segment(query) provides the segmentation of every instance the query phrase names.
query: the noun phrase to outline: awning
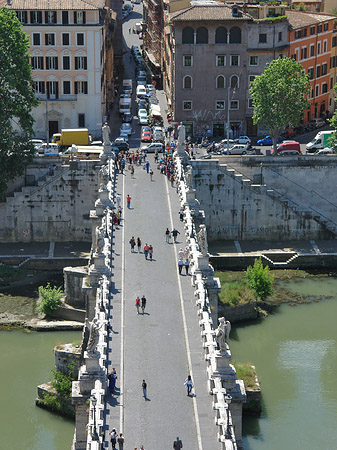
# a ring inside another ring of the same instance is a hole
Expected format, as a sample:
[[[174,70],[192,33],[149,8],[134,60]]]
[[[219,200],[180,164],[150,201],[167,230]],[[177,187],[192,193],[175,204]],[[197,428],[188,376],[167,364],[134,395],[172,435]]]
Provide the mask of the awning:
[[[145,51],[146,55],[151,63],[151,65],[152,63],[155,67],[160,68],[160,64],[156,61],[155,56],[151,53],[147,53],[149,52]]]

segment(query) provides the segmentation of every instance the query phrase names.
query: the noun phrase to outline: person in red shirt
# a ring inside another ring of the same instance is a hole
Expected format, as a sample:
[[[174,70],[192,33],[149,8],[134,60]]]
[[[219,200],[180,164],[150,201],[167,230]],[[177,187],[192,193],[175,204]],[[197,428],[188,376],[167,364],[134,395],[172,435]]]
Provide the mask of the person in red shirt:
[[[130,210],[131,199],[130,195],[128,194],[126,197],[127,202],[127,206]]]
[[[147,243],[146,243],[143,250],[144,251],[144,255],[146,260],[148,259],[149,247]]]

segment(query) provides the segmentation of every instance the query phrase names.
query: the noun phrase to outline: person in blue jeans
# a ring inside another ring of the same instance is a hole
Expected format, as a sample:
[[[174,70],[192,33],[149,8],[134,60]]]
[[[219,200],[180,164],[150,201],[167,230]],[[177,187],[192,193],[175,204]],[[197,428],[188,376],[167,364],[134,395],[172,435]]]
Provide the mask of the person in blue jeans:
[[[187,390],[187,396],[190,396],[193,386],[193,382],[191,376],[192,375],[188,375],[187,379],[185,380],[184,385],[186,386]]]
[[[150,164],[148,160],[146,163],[146,170],[148,174],[149,172]]]

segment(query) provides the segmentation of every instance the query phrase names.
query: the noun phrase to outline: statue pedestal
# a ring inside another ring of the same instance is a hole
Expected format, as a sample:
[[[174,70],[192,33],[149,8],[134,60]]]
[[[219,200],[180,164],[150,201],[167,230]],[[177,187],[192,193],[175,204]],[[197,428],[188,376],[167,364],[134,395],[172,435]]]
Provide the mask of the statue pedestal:
[[[104,215],[104,211],[106,206],[102,203],[101,199],[100,198],[96,200],[95,204],[96,216],[101,217]]]
[[[114,204],[113,203],[110,199],[110,192],[108,188],[107,187],[103,187],[99,189],[99,196],[100,204],[104,206],[104,208],[111,207],[109,208],[113,208]]]
[[[104,163],[108,161],[109,158],[114,159],[116,153],[112,152],[111,147],[112,147],[110,142],[108,143],[104,143],[103,145],[104,151],[101,157],[101,161]]]
[[[85,366],[86,368],[86,373],[96,373],[100,371],[99,361],[100,355],[101,354],[97,351],[93,353],[88,353],[86,350],[84,353]]]

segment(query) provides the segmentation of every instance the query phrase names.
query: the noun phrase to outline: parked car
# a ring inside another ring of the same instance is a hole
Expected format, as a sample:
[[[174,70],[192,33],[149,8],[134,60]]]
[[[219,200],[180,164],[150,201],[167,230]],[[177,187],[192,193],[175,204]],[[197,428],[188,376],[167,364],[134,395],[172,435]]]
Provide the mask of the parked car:
[[[148,123],[148,114],[146,110],[144,109],[140,109],[138,112],[138,117],[140,126],[141,125],[147,125]]]
[[[231,155],[243,155],[247,154],[247,145],[243,144],[235,144],[234,146],[229,149],[228,154]]]
[[[227,139],[222,139],[220,143],[220,147],[224,149],[227,149]],[[229,139],[228,141],[229,145],[229,148],[233,147],[235,144],[234,140]]]
[[[141,147],[141,150],[144,150],[149,153],[155,153],[155,151],[158,151],[158,153],[163,152],[164,148],[164,145],[161,143],[151,143],[151,144],[144,146]]]
[[[251,142],[251,139],[247,136],[239,136],[239,138],[235,139],[235,143],[238,144],[249,144],[250,146]]]
[[[123,116],[123,122],[126,123],[131,123],[133,118],[132,114],[130,113],[124,113]]]
[[[144,85],[138,85],[136,90],[136,94],[137,98],[142,97],[140,96],[146,95],[146,89]]]
[[[299,155],[303,154],[301,152],[300,145],[299,143],[295,141],[290,141],[292,142],[288,142],[280,144],[277,148],[277,155],[285,151],[289,152],[290,151],[296,151]],[[273,154],[273,149],[270,150],[271,154]]]
[[[131,135],[132,131],[130,123],[122,123],[121,128],[120,126],[120,131],[121,133],[125,132],[127,135]]]
[[[39,139],[32,139],[28,142],[31,142],[33,145],[35,150],[38,150],[41,145],[44,144],[44,141]]]
[[[142,134],[144,132],[150,132],[152,136],[152,128],[149,126],[143,126],[141,130]]]
[[[273,145],[273,142],[271,136],[267,136],[263,138],[258,140],[257,143],[257,145],[268,146]],[[282,142],[283,140],[280,136],[277,140],[278,143]]]
[[[147,131],[143,132],[142,131],[141,138],[141,142],[148,142],[148,143],[152,141],[152,137],[151,132]]]
[[[119,141],[115,140],[112,145],[113,149],[115,146],[115,150],[116,148],[120,151],[128,151],[129,149],[129,145],[124,139],[124,143],[123,141]]]
[[[326,125],[325,121],[321,118],[314,118],[316,119],[312,119],[310,123],[316,128],[318,128],[322,127]]]
[[[127,143],[128,141],[128,135],[126,134],[122,134],[117,138],[115,139],[115,143]]]
[[[314,155],[317,156],[330,155],[334,155],[337,153],[333,150],[335,149],[329,148],[323,148],[325,149],[321,149],[315,152]]]
[[[286,150],[282,151],[278,153],[277,152],[277,156],[300,156],[301,154],[295,150]]]
[[[164,133],[161,131],[155,131],[153,134],[153,141],[156,142],[164,142]]]
[[[281,137],[285,138],[285,139],[293,137],[296,135],[296,131],[291,128],[287,128],[281,133]]]

